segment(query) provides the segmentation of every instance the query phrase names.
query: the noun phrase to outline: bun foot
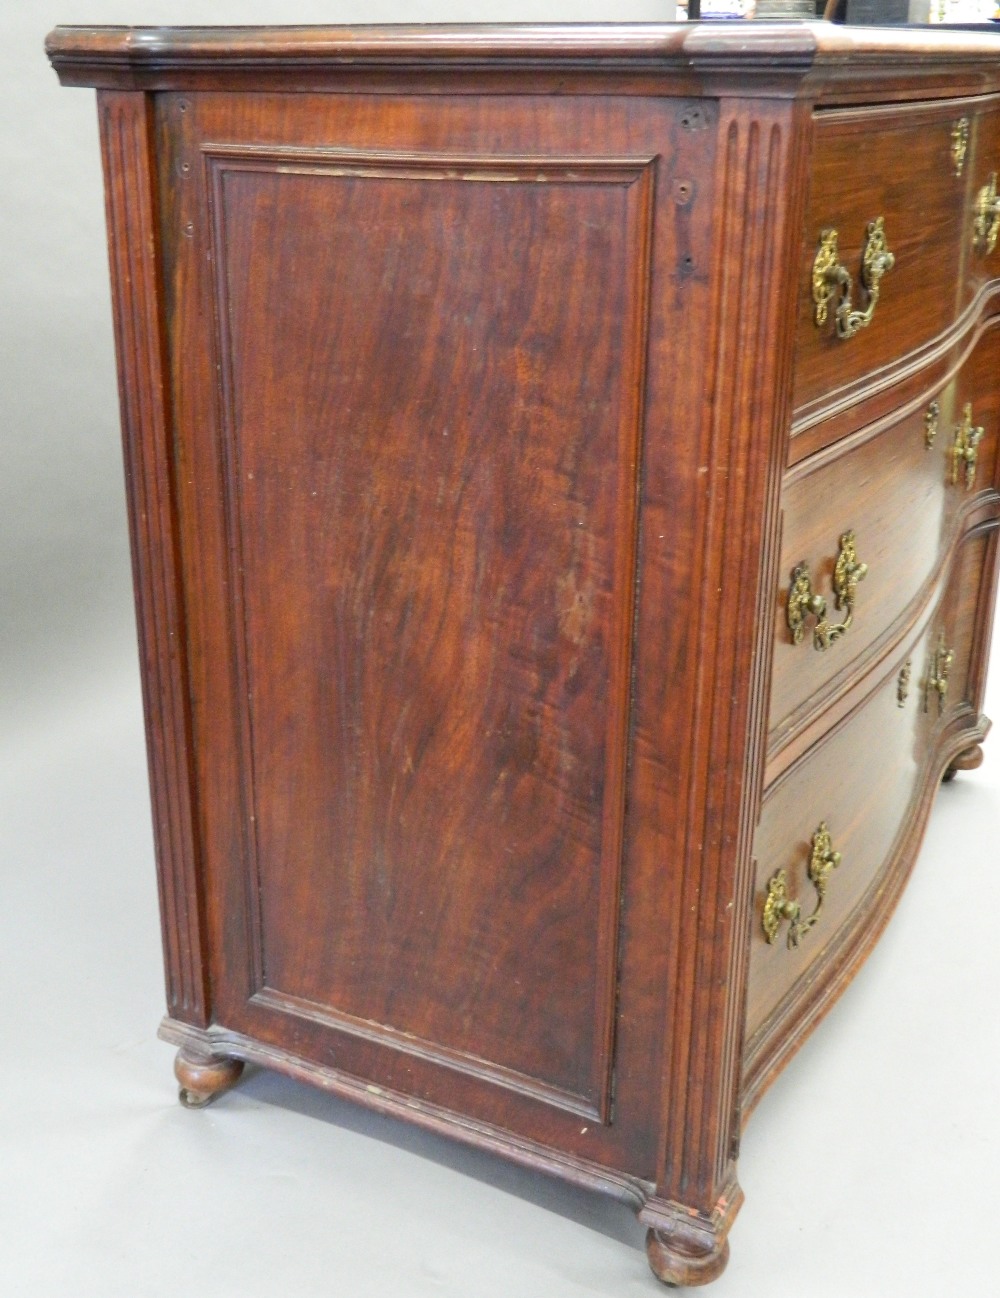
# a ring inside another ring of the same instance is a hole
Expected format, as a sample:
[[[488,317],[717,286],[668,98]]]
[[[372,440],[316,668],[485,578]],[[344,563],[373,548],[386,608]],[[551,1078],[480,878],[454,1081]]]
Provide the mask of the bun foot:
[[[671,1242],[662,1232],[651,1228],[646,1235],[646,1251],[650,1267],[656,1277],[665,1284],[671,1286],[694,1286],[706,1284],[717,1278],[725,1269],[729,1256],[729,1243],[727,1237],[717,1241],[715,1246],[706,1252],[691,1251],[680,1241]]]
[[[243,1061],[226,1057],[196,1055],[182,1048],[177,1054],[174,1064],[175,1075],[180,1085],[179,1097],[181,1104],[188,1108],[201,1108],[210,1103],[215,1097],[231,1087],[237,1082],[244,1068]]]
[[[981,766],[984,758],[983,749],[979,743],[960,753],[954,758],[946,770],[942,782],[948,782],[952,780],[957,772],[974,770]]]

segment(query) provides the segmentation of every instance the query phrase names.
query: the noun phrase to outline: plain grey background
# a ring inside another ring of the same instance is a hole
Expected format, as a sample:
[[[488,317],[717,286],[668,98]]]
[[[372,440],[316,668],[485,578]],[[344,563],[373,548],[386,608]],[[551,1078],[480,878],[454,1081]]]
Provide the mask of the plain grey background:
[[[18,1298],[174,1298],[183,1293],[301,1298],[323,1295],[539,1298],[657,1294],[642,1252],[642,1232],[628,1210],[259,1072],[207,1111],[189,1114],[176,1104],[169,1048],[155,1039],[163,994],[123,494],[94,94],[60,89],[41,52],[44,34],[56,21],[116,23],[662,19],[664,8],[648,1],[472,6],[463,0],[267,4],[4,0],[0,15],[2,118],[0,428],[0,1287]],[[998,973],[1000,760],[994,740],[984,767],[943,789],[918,869],[888,933],[853,986],[761,1104],[746,1134],[740,1175],[748,1200],[732,1233],[733,1262],[712,1291],[719,1297],[993,1295],[998,1139],[995,988]],[[996,680],[987,704],[1000,713]]]

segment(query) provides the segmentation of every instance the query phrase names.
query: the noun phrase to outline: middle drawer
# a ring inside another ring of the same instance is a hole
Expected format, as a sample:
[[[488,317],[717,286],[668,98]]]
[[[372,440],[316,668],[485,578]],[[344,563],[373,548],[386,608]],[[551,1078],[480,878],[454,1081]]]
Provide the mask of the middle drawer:
[[[772,755],[818,713],[833,694],[852,683],[865,658],[894,636],[894,626],[915,609],[952,541],[965,508],[979,492],[996,484],[1000,397],[994,378],[1000,361],[1000,320],[987,327],[964,364],[938,393],[891,420],[883,421],[797,465],[787,474],[783,491],[784,528],[770,715],[769,751]]]

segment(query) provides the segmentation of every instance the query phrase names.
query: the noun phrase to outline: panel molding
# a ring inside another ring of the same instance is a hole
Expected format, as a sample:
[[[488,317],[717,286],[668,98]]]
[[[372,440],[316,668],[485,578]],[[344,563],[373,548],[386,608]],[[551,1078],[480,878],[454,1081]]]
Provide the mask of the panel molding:
[[[288,145],[260,145],[205,142],[201,146],[214,206],[219,207],[218,178],[223,171],[258,171],[281,174],[504,183],[564,183],[588,185],[625,185],[645,183],[650,187],[657,157],[646,155],[573,156],[569,155],[486,155],[456,152],[362,150],[339,147],[304,147]]]
[[[293,1015],[515,1091],[609,1126],[613,1119],[615,1043],[629,739],[634,703],[632,682],[637,600],[639,501],[651,287],[653,204],[657,156],[515,156],[395,152],[208,142],[201,145],[214,270],[215,343],[221,383],[219,418],[224,466],[223,492],[231,593],[230,631],[237,671],[237,698],[249,702],[238,710],[241,792],[245,841],[244,873],[249,957],[247,980],[253,1004]],[[619,532],[614,544],[614,610],[609,659],[610,700],[620,694],[620,706],[609,706],[601,826],[601,868],[598,897],[594,1021],[596,1027],[592,1094],[577,1094],[479,1056],[418,1039],[388,1024],[374,1023],[271,987],[265,960],[256,789],[241,516],[242,472],[239,464],[226,261],[225,176],[233,173],[526,185],[610,186],[626,190],[624,260],[629,279],[630,315],[622,319],[624,365],[620,377],[622,399],[618,469]]]
[[[252,1004],[271,1011],[312,1022],[377,1045],[382,1046],[489,1083],[598,1122],[608,1121],[601,1108],[575,1093],[541,1081],[535,1077],[466,1052],[452,1049],[402,1031],[386,1024],[375,1023],[276,989],[266,987],[253,994]]]
[[[686,1211],[679,1205],[665,1204],[655,1198],[653,1185],[640,1177],[483,1120],[386,1086],[373,1086],[335,1066],[322,1064],[285,1048],[215,1024],[204,1030],[168,1017],[162,1020],[157,1034],[161,1040],[205,1057],[241,1059],[283,1074],[360,1105],[372,1112],[395,1118],[469,1146],[498,1154],[525,1168],[551,1175],[619,1200],[637,1211],[645,1208],[658,1224],[672,1220]]]

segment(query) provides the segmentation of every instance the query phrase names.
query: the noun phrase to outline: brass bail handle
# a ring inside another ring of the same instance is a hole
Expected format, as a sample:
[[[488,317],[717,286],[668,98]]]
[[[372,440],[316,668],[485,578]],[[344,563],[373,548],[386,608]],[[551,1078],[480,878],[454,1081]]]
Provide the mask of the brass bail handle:
[[[811,616],[817,620],[812,634],[815,649],[825,651],[832,643],[845,635],[852,624],[858,584],[868,575],[868,565],[860,561],[857,551],[855,533],[851,530],[841,536],[833,577],[835,607],[845,615],[840,623],[832,622],[827,615],[827,601],[815,592],[808,564],[800,563],[793,569],[786,610],[786,619],[794,644],[800,644],[804,637],[806,619]]]
[[[849,339],[871,323],[879,299],[881,278],[894,267],[896,260],[887,243],[884,227],[884,219],[881,215],[867,225],[860,277],[867,300],[865,309],[859,309],[853,303],[854,285],[852,275],[839,259],[839,235],[835,228],[822,231],[812,270],[812,291],[815,325],[820,328],[826,324],[830,307],[836,298],[840,299],[835,308],[836,331],[839,338]]]
[[[804,919],[801,914],[801,904],[790,896],[787,873],[784,869],[778,869],[769,882],[763,910],[762,923],[767,943],[774,944],[783,922],[788,922],[787,949],[795,949],[804,935],[818,922],[823,909],[830,873],[841,864],[841,853],[835,850],[826,822],[821,822],[812,837],[807,875],[817,894],[817,901],[813,912]]]

